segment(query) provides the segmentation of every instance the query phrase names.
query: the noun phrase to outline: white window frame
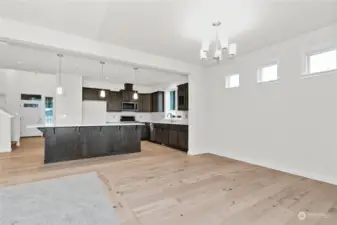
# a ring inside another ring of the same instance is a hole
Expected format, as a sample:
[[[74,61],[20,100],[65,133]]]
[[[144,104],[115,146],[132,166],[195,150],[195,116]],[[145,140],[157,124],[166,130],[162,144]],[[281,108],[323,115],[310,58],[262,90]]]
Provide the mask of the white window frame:
[[[314,51],[307,52],[305,56],[305,68],[304,75],[313,75],[317,74],[328,73],[333,71],[337,71],[337,68],[335,69],[328,70],[317,72],[310,73],[311,68],[310,61],[310,57],[316,55],[332,51],[336,51],[336,55],[337,53],[337,47],[329,47],[331,48],[327,48]],[[336,58],[336,66],[337,64],[337,56]]]
[[[278,81],[280,79],[279,72],[279,63],[278,61],[274,61],[267,64],[263,64],[265,65],[259,67],[257,73],[257,83],[260,84],[274,82]],[[266,81],[262,81],[262,71],[264,68],[273,66],[276,65],[277,67],[277,78],[274,80]]]
[[[172,119],[167,115],[170,113],[175,116],[177,116],[178,112],[178,88],[176,87],[174,88],[172,88],[164,92],[165,98],[164,96],[165,102],[165,119]],[[170,93],[171,91],[175,91],[175,109],[173,110],[170,109]],[[176,120],[183,119],[181,118],[177,118],[177,117],[173,119]],[[166,104],[166,102],[168,99],[168,104]]]
[[[227,75],[225,78],[225,87],[226,89],[239,88],[240,86],[240,74],[238,73],[234,73],[230,75]],[[230,78],[234,76],[238,76],[239,78],[239,85],[237,86],[230,86]]]

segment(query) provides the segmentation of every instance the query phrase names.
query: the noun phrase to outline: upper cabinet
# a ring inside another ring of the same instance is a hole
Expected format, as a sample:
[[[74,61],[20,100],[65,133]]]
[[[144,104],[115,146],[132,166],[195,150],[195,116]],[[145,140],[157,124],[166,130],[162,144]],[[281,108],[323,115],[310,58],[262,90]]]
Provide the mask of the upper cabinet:
[[[178,110],[181,111],[188,111],[189,106],[188,105],[188,92],[189,90],[188,83],[177,86],[179,87],[178,88]]]
[[[141,112],[150,112],[152,111],[152,107],[151,94],[139,94],[138,107],[138,111]]]
[[[118,112],[122,111],[122,96],[121,92],[110,91],[108,96],[107,107],[107,111],[110,112]]]
[[[164,92],[160,91],[156,92],[155,92],[151,94],[152,104],[152,112],[164,112],[165,110],[164,105],[165,107],[164,98]]]
[[[134,99],[133,100],[133,96],[135,92],[133,91],[129,91],[123,90],[122,92],[121,90],[122,97],[122,101],[125,102],[130,102],[139,101]]]
[[[104,98],[100,97],[100,92],[102,89],[87,88],[83,88],[82,91],[82,100],[99,101],[107,101],[108,96],[110,91],[106,90],[106,97]]]

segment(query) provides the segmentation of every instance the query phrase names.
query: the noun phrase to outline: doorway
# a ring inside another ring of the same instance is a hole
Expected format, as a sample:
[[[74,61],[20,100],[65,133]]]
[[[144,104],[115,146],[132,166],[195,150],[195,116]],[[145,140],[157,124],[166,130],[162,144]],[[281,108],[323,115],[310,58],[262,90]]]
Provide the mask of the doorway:
[[[22,94],[21,97],[21,137],[31,137],[42,136],[42,132],[35,128],[28,128],[28,126],[42,124],[44,123],[43,116],[43,108],[41,95],[32,95]]]

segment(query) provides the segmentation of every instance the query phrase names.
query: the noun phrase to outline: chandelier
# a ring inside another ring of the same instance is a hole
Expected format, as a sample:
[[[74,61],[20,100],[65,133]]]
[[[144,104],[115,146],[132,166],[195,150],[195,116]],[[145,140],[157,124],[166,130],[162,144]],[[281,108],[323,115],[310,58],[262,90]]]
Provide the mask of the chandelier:
[[[209,40],[203,42],[202,45],[200,52],[200,59],[203,60],[208,60],[209,55],[211,49],[213,50],[214,49],[213,59],[217,61],[218,62],[222,60],[223,54],[224,56],[226,52],[227,53],[229,58],[233,58],[237,53],[237,45],[238,44],[234,43],[229,44],[229,41],[227,37],[223,37],[223,38],[219,37],[219,32],[218,30],[221,25],[221,21],[216,21],[212,23],[212,27],[216,30],[215,40]],[[211,47],[211,41],[212,41],[214,46]]]

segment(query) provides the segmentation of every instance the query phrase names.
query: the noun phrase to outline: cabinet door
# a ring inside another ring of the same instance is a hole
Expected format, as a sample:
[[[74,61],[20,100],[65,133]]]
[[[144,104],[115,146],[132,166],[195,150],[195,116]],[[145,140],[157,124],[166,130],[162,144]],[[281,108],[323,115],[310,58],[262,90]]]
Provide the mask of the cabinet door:
[[[162,129],[157,127],[158,128],[154,128],[155,136],[155,142],[160,143],[161,145],[162,141]]]
[[[149,140],[150,138],[150,129],[149,125],[144,125],[146,126],[142,126],[141,129],[142,131],[141,140]]]
[[[120,92],[109,92],[107,106],[107,111],[110,112],[118,112],[122,111],[122,97]]]
[[[143,102],[144,94],[139,94],[138,105],[137,110],[135,111],[140,112],[144,112],[143,109]]]
[[[169,146],[176,147],[180,146],[178,144],[178,131],[176,130],[172,130],[172,128],[169,132]]]
[[[99,94],[100,90],[99,89],[87,88],[83,88],[82,91],[82,100],[89,100],[94,101],[101,100],[105,100],[107,99],[100,98]]]
[[[162,129],[161,136],[162,136],[161,140],[162,138],[162,144],[167,145],[169,145],[169,129]]]
[[[179,145],[178,147],[183,150],[187,151],[188,149],[188,132],[184,131],[179,131],[178,136],[178,145]]]
[[[123,91],[121,92],[122,94],[122,101],[125,102],[130,102],[131,101],[130,96],[130,95],[129,91]]]
[[[152,93],[151,95],[152,105],[151,109],[152,108],[151,112],[152,111],[153,112],[157,112],[157,97],[156,93]]]
[[[150,112],[152,111],[151,106],[151,94],[143,94],[142,97],[142,112]]]
[[[164,92],[154,92],[156,93],[152,93],[152,112],[164,112]]]
[[[178,86],[178,110],[185,111],[189,110],[188,109],[188,83],[181,85]]]

